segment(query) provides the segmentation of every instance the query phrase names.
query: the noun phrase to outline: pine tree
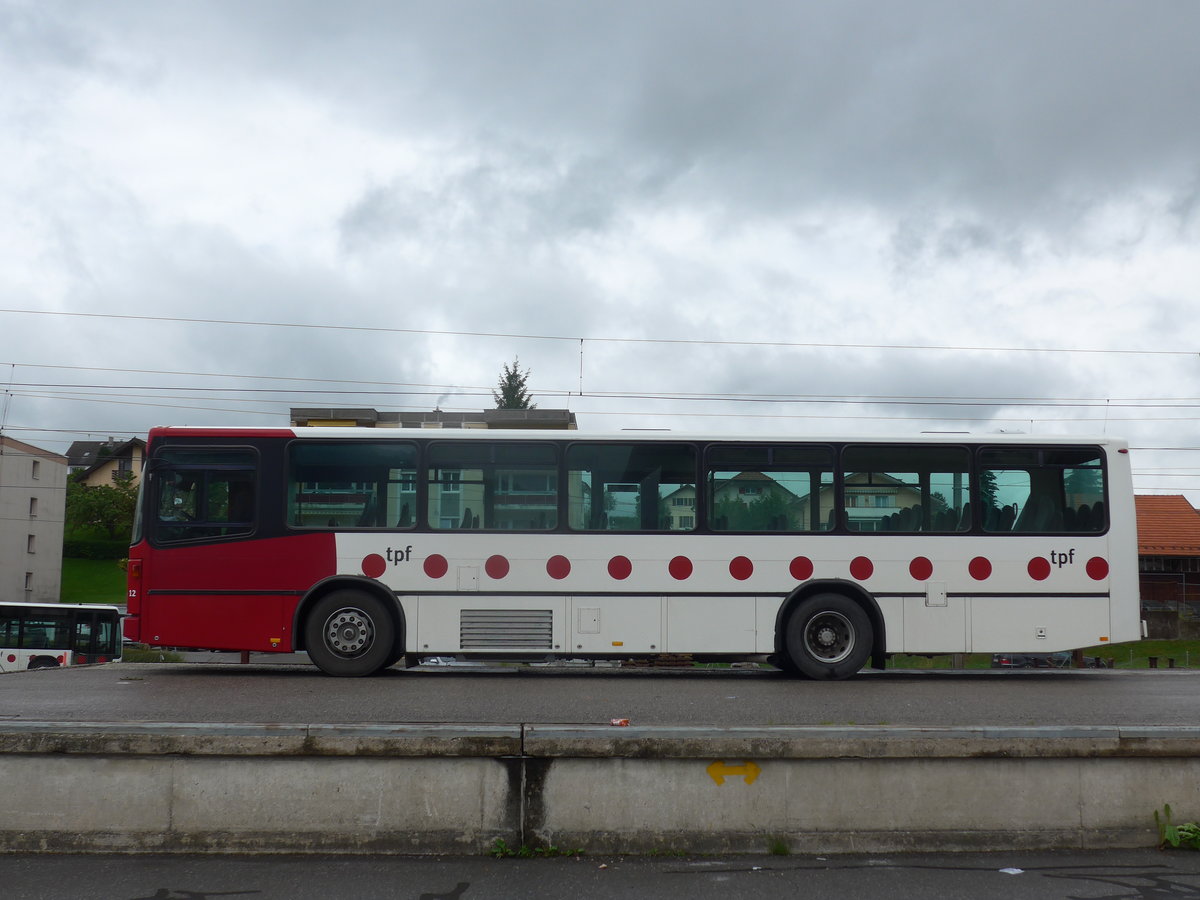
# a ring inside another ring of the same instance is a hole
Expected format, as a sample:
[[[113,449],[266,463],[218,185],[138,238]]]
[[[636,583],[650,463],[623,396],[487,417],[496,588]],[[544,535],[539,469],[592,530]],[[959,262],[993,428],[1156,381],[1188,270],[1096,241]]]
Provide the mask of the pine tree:
[[[526,386],[530,370],[520,371],[519,358],[515,357],[512,365],[505,364],[498,381],[497,389],[493,391],[493,396],[497,409],[536,409],[536,404],[530,402],[531,398]]]

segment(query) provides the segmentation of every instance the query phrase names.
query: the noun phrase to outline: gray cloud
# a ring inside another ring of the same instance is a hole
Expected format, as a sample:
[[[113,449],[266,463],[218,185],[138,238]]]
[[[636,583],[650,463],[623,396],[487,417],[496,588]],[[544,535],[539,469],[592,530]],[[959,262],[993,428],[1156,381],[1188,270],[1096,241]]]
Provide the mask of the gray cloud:
[[[818,394],[857,399],[857,406],[811,403],[746,404],[571,398],[587,425],[625,425],[659,413],[726,428],[831,426],[905,430],[938,424],[939,407],[884,405],[877,397],[1113,398],[1200,395],[1200,376],[1191,357],[884,350],[886,345],[1184,350],[1200,340],[1192,297],[1200,270],[1197,257],[1199,5],[1174,0],[1145,4],[1068,0],[981,5],[944,1],[739,4],[702,0],[602,4],[276,0],[182,4],[61,1],[0,7],[0,205],[0,286],[12,307],[356,326],[356,330],[0,318],[0,362],[100,365],[135,356],[141,369],[431,385],[429,395],[323,394],[369,405],[483,405],[468,389],[488,385],[516,352],[534,372],[534,393],[578,388],[582,336],[584,393]],[[47,426],[142,425],[175,418],[174,410],[20,398],[13,408]],[[1163,444],[1195,431],[1148,413],[1128,425],[1144,444]],[[1045,411],[1013,404],[961,411],[965,426],[984,428]],[[233,406],[214,391],[210,411],[177,413],[226,422]],[[610,337],[694,339],[711,344],[610,343]],[[1078,409],[1040,426],[1073,429]],[[286,391],[256,409],[286,410]]]

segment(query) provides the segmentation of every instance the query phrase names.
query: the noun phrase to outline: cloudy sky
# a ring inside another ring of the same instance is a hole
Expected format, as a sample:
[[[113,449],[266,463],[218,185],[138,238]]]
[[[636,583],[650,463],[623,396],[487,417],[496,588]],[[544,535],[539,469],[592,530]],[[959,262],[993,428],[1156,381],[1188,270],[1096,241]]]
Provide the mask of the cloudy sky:
[[[345,405],[401,410],[485,408],[502,365],[518,356],[540,407],[571,407],[585,429],[644,427],[809,434],[1015,431],[1128,436],[1141,492],[1184,492],[1200,506],[1200,52],[1200,5],[1193,0],[965,3],[954,0],[799,2],[483,0],[472,2],[0,0],[0,343],[4,433],[61,452],[74,439],[135,436],[155,424],[286,424],[289,406]]]

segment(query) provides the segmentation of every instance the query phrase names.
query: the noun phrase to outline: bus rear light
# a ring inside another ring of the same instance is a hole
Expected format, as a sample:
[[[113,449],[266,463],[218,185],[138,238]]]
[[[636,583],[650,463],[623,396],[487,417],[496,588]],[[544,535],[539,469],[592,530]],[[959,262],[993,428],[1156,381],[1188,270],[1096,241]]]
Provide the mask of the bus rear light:
[[[128,560],[127,572],[130,579],[140,579],[142,574],[142,561],[139,559],[131,559]]]

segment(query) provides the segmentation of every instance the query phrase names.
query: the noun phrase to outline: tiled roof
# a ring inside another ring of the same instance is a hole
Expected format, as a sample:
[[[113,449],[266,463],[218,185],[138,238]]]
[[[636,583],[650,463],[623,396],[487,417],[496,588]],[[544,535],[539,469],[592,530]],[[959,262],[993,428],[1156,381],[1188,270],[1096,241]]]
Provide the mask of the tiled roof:
[[[1200,514],[1183,495],[1139,495],[1135,497],[1139,554],[1145,556],[1200,556]]]
[[[125,456],[131,456],[131,448],[136,447],[145,448],[145,441],[139,438],[133,438],[122,441],[76,441],[71,444],[67,452],[67,457],[72,468],[90,468],[99,463]],[[106,452],[100,452],[106,448]]]

